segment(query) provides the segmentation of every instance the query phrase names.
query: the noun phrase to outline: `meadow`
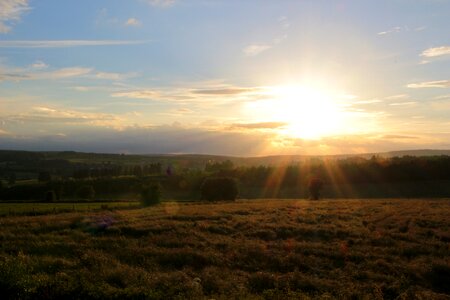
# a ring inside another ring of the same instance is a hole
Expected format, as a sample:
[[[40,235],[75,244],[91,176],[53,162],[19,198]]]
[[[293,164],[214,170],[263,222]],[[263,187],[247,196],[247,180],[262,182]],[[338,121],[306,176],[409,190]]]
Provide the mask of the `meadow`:
[[[188,203],[166,202],[147,208],[81,211],[33,216],[0,216],[0,289],[2,299],[226,299],[450,299],[450,203],[449,199],[415,200],[397,199],[361,200],[242,200],[230,203]]]
[[[55,214],[66,212],[88,212],[94,210],[116,209],[121,208],[135,208],[139,206],[139,202],[135,201],[134,202],[122,201],[124,202],[116,201],[111,202],[80,202],[48,203],[0,203],[0,216],[11,216],[32,215]]]

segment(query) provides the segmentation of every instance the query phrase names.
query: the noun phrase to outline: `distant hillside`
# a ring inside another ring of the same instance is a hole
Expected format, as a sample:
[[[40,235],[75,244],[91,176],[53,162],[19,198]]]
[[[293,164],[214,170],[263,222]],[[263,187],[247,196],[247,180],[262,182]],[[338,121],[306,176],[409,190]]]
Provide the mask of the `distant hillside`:
[[[69,151],[55,152],[36,152],[26,151],[0,150],[0,163],[4,164],[8,162],[13,163],[21,163],[35,161],[66,161],[71,163],[88,164],[117,164],[124,165],[147,164],[159,162],[164,165],[168,165],[173,164],[178,166],[191,168],[202,167],[208,162],[218,162],[228,160],[232,161],[236,166],[267,165],[289,164],[302,161],[306,159],[320,158],[323,159],[343,159],[353,157],[369,158],[375,155],[388,158],[398,156],[436,156],[445,155],[450,156],[450,150],[432,150],[425,149],[421,150],[414,150],[396,151],[380,153],[374,153],[339,155],[318,156],[306,155],[281,155],[254,157],[242,157],[211,155],[189,154],[159,154],[139,155],[119,154],[97,153],[89,153]]]

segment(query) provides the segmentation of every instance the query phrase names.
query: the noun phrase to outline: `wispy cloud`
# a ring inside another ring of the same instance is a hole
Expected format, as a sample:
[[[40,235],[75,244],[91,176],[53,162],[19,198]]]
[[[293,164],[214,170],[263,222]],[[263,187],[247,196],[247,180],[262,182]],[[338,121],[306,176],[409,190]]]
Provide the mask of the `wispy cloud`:
[[[30,9],[28,4],[28,0],[0,0],[0,33],[6,33],[10,32],[12,28],[11,26],[16,22],[20,21],[22,14]]]
[[[429,48],[423,51],[421,55],[421,56],[430,58],[431,57],[437,57],[446,55],[450,55],[450,46],[440,46],[442,47],[437,47]]]
[[[17,122],[40,123],[50,123],[73,124],[81,124],[79,123],[102,126],[114,126],[120,123],[120,118],[114,115],[110,114],[86,112],[71,110],[54,108],[41,106],[31,108],[29,111],[15,115],[10,115],[3,118],[8,122]]]
[[[432,81],[416,83],[408,84],[407,87],[410,88],[449,88],[450,86],[450,80],[440,80],[438,81]]]
[[[230,126],[231,128],[248,129],[276,129],[280,128],[285,127],[289,124],[288,123],[282,122],[259,122],[257,123],[235,123]]]
[[[37,69],[45,69],[49,67],[45,62],[38,60],[39,61],[35,61],[31,66],[32,68]]]
[[[144,44],[150,41],[138,40],[17,40],[19,41],[10,40],[8,41],[0,41],[0,48],[61,48],[70,47],[93,46],[98,46],[131,45]]]
[[[252,88],[232,87],[228,87],[230,88],[210,89],[194,89],[191,91],[193,94],[212,95],[234,95],[252,92],[258,91],[260,89],[256,88]]]
[[[247,46],[242,50],[245,55],[248,56],[255,56],[271,48],[272,48],[272,46],[268,44],[253,44]]]
[[[270,49],[279,44],[288,37],[287,33],[286,33],[290,26],[290,24],[287,17],[286,16],[282,16],[278,18],[278,21],[281,32],[275,38],[273,38],[271,42],[259,43],[254,43],[247,46],[242,49],[242,52],[247,56],[256,56]]]
[[[78,67],[72,67],[68,68],[64,68],[51,71],[47,71],[41,72],[31,71],[24,69],[18,69],[10,70],[7,72],[0,72],[0,81],[11,81],[34,80],[57,79],[61,79],[74,77],[78,77],[86,75],[92,72],[93,70],[92,68]]]
[[[409,98],[409,95],[405,94],[396,94],[398,95],[394,95],[386,97],[385,99],[390,100],[401,99],[405,99]]]
[[[258,98],[264,95],[265,90],[261,87],[242,87],[223,84],[213,84],[202,88],[182,87],[154,88],[152,89],[143,89],[122,91],[118,91],[111,94],[112,97],[119,97],[137,99],[144,99],[153,101],[176,102],[195,102],[216,103],[226,101],[244,101]]]
[[[129,18],[125,23],[124,25],[127,26],[137,27],[142,25],[142,22],[139,20],[135,18]]]
[[[397,26],[395,27],[394,27],[385,31],[378,32],[377,34],[380,35],[386,35],[390,34],[397,33],[408,30],[408,28],[407,27],[403,27]]]
[[[125,73],[105,72],[96,70],[93,68],[77,66],[57,69],[52,68],[44,62],[39,60],[25,68],[20,68],[8,66],[0,65],[0,81],[12,81],[35,80],[53,80],[82,77],[93,79],[114,81],[116,82],[137,76],[137,73]]]
[[[146,2],[152,6],[159,7],[169,7],[174,5],[176,1],[174,0],[146,0]]]
[[[417,103],[418,102],[413,101],[410,101],[406,102],[399,102],[391,103],[388,105],[394,106],[398,106],[413,105]]]

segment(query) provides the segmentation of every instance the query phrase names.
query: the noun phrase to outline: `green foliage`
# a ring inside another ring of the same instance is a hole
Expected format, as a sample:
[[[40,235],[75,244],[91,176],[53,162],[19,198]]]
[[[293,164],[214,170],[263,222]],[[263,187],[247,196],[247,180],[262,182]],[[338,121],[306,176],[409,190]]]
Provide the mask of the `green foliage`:
[[[161,200],[161,189],[162,191],[161,185],[157,182],[153,182],[143,188],[141,194],[141,202],[143,206],[149,206],[158,204]]]
[[[90,185],[82,185],[77,191],[77,196],[82,199],[89,200],[93,199],[95,195],[95,192],[94,188]]]
[[[239,192],[237,183],[234,178],[226,177],[209,177],[211,178],[206,178],[201,186],[201,199],[208,201],[219,201],[221,200],[232,201],[236,200]]]

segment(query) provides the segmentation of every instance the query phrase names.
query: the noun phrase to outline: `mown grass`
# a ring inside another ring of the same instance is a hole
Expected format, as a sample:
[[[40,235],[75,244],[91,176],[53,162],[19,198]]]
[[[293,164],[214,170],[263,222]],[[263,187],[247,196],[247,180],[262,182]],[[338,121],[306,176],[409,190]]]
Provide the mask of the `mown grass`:
[[[150,208],[34,216],[0,218],[0,289],[2,298],[125,299],[321,299],[449,299],[450,291],[450,200],[341,200],[325,201],[283,200],[259,200],[230,203],[206,204],[165,203]]]
[[[101,209],[110,209],[129,208],[133,207],[135,208],[140,205],[139,202],[121,202],[116,201],[112,202],[99,202],[67,203],[69,202],[61,203],[0,203],[0,217],[8,216],[29,215],[56,214],[55,213],[69,212],[73,211],[82,212]]]

